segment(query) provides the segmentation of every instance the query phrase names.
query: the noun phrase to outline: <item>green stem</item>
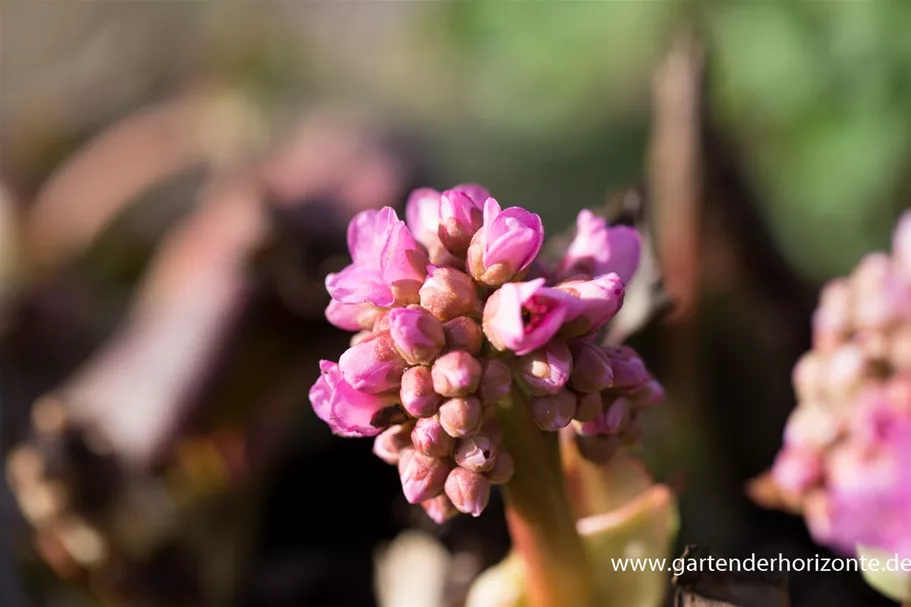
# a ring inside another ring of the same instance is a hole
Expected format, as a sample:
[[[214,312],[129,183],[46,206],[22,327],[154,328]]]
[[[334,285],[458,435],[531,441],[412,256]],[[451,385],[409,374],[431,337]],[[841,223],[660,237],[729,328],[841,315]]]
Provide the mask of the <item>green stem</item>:
[[[514,388],[512,394],[500,404],[499,415],[503,429],[505,446],[516,462],[516,471],[511,481],[504,486],[507,521],[515,549],[525,563],[529,604],[535,607],[592,607],[592,571],[583,544],[577,532],[566,489],[559,451],[558,433],[541,431],[531,419],[526,396]]]

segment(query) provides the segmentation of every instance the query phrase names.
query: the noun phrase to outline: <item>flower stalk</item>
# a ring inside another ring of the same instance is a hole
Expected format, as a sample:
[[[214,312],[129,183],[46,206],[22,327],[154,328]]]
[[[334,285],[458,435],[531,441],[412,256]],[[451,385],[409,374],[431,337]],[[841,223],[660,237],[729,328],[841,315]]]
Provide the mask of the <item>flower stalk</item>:
[[[528,583],[528,598],[532,607],[559,607],[565,605],[587,607],[593,604],[592,573],[585,549],[576,530],[575,520],[566,491],[559,450],[558,433],[541,431],[531,418],[527,397],[513,382],[514,389],[499,405],[499,418],[503,431],[503,441],[514,458],[523,464],[516,469],[511,481],[503,487],[506,504],[506,518],[515,549],[524,561]]]

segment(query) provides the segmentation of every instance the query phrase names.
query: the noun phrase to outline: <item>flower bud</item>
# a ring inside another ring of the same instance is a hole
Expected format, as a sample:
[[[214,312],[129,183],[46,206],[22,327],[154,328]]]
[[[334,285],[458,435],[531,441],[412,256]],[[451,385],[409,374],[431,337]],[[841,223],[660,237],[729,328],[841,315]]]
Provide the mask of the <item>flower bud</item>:
[[[403,407],[410,415],[420,418],[430,417],[436,414],[442,401],[442,397],[434,391],[431,371],[429,367],[423,366],[416,366],[408,369],[403,373],[400,395]]]
[[[447,496],[444,493],[436,497],[423,501],[421,505],[429,517],[437,524],[442,524],[453,517],[458,514],[458,511]]]
[[[389,286],[394,302],[400,305],[416,304],[419,300],[419,292],[427,273],[428,258],[426,252],[420,247],[403,221],[396,221],[391,227],[388,234],[388,239],[382,251],[380,262],[380,269],[384,282]]]
[[[397,464],[399,460],[400,452],[412,444],[410,434],[407,425],[395,425],[384,431],[376,437],[374,441],[373,452],[382,460],[388,464],[392,465]]]
[[[459,511],[476,517],[480,515],[488,503],[490,495],[490,482],[484,476],[461,467],[456,467],[449,474],[445,482],[445,494]]]
[[[440,356],[433,364],[432,371],[433,387],[436,392],[446,397],[465,396],[473,393],[478,387],[481,378],[482,370],[481,364],[476,359],[466,352],[462,351],[453,351]]]
[[[358,331],[362,329],[371,330],[378,316],[382,313],[382,309],[368,303],[358,304],[344,304],[331,299],[325,311],[325,316],[328,321],[335,326],[341,329],[349,331]]]
[[[377,334],[372,331],[367,330],[363,330],[356,333],[352,335],[349,341],[349,347],[355,346],[363,342],[373,338]]]
[[[577,433],[583,436],[592,436],[600,434],[611,435],[619,434],[626,426],[629,420],[630,412],[630,406],[626,399],[606,394],[603,397],[601,412],[589,421],[576,425]]]
[[[438,236],[447,250],[458,256],[463,256],[467,250],[473,236],[481,226],[483,218],[481,206],[465,193],[458,190],[449,190],[442,193],[439,206],[440,214],[440,219]]]
[[[569,385],[573,390],[583,393],[598,393],[612,385],[614,377],[607,354],[598,346],[592,342],[577,340],[570,345],[573,356],[573,362],[572,373],[569,380]]]
[[[577,404],[574,419],[579,422],[588,422],[595,419],[602,412],[602,397],[600,393],[590,393],[586,394],[577,394]]]
[[[482,417],[482,408],[478,399],[474,397],[456,397],[448,400],[440,406],[439,415],[440,423],[448,434],[456,438],[462,438],[474,434],[479,428]]]
[[[632,389],[640,386],[651,379],[643,361],[633,349],[627,346],[620,346],[616,347],[603,347],[604,351],[609,360],[614,377],[614,381],[611,387],[617,389]]]
[[[586,209],[578,213],[576,237],[569,246],[560,264],[557,272],[558,278],[562,279],[581,274],[594,277],[613,272],[617,274],[624,284],[628,284],[634,275],[639,263],[641,244],[638,232],[633,228],[625,226],[608,227],[605,220]]]
[[[436,458],[430,457],[418,452],[412,452],[408,451],[407,455],[403,453],[399,461],[399,472],[405,497],[409,503],[416,504],[437,496],[442,492],[448,476],[453,467],[452,463],[447,459]]]
[[[430,364],[442,349],[445,341],[442,325],[438,319],[428,312],[418,306],[410,306],[406,308],[397,308],[390,311],[387,316],[390,324],[390,333],[396,349],[406,362],[412,365],[425,364]]]
[[[496,200],[489,198],[484,202],[483,226],[475,235],[469,248],[467,266],[473,278],[480,283],[491,288],[496,288],[511,280],[528,268],[536,258],[542,246],[544,237],[543,227],[539,216],[518,207],[512,207],[502,211]]]
[[[586,459],[595,463],[607,463],[616,453],[621,445],[619,439],[615,436],[598,435],[590,436],[577,435],[575,438],[576,444],[580,454]]]
[[[442,266],[431,266],[427,277],[419,292],[421,305],[439,319],[445,322],[460,316],[472,315],[477,316],[481,310],[477,292],[477,287],[468,275],[454,268]]]
[[[536,425],[544,431],[555,431],[568,425],[574,416],[576,407],[576,396],[568,390],[562,389],[555,395],[531,397],[530,402],[531,414]]]
[[[563,326],[560,333],[564,337],[569,338],[589,335],[604,326],[621,308],[624,296],[624,286],[618,275],[611,273],[596,278],[592,280],[575,280],[562,283],[554,288],[578,298],[581,311],[577,316]]]
[[[501,359],[490,359],[484,362],[482,376],[478,390],[478,396],[485,407],[494,407],[504,398],[508,395],[511,389],[512,376],[509,368]]]
[[[411,433],[410,439],[417,451],[431,457],[441,458],[449,456],[455,447],[455,439],[445,432],[437,416],[418,420]]]
[[[339,366],[346,381],[356,390],[368,393],[380,393],[399,388],[406,363],[396,351],[391,336],[387,333],[381,333],[365,340],[348,349],[340,358]]]
[[[777,455],[771,471],[775,484],[787,494],[797,497],[801,496],[813,486],[823,479],[823,463],[820,454],[812,451],[796,449],[784,449]]]
[[[460,439],[456,445],[454,456],[455,463],[464,468],[477,472],[487,472],[493,468],[497,458],[497,446],[490,437],[481,432],[471,437]]]
[[[489,481],[494,485],[504,484],[511,480],[515,470],[513,457],[508,453],[502,452],[497,455],[496,461],[494,466],[486,475]]]
[[[317,416],[329,425],[333,433],[342,436],[376,436],[384,429],[391,425],[405,420],[404,413],[396,403],[394,395],[371,394],[355,390],[344,378],[338,364],[331,361],[321,360],[320,365],[321,375],[309,391],[309,396],[313,409]]]
[[[477,322],[466,316],[460,316],[443,324],[443,328],[446,342],[446,347],[451,350],[463,350],[468,352],[473,355],[477,355],[481,348],[483,341],[483,332],[480,325]]]
[[[519,370],[521,378],[531,393],[536,396],[553,395],[558,393],[568,380],[572,369],[572,356],[567,345],[562,342],[550,342],[542,348],[519,358]]]
[[[643,407],[655,405],[664,401],[666,397],[665,391],[662,385],[656,379],[650,379],[630,392],[625,396],[631,403],[638,407]]]

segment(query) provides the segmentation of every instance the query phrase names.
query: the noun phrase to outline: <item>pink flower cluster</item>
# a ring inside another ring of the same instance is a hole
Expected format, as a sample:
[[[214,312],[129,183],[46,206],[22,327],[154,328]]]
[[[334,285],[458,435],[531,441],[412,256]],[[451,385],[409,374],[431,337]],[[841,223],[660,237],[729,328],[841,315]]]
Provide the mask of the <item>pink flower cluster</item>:
[[[585,451],[595,454],[635,434],[635,411],[663,398],[663,391],[631,348],[598,346],[594,336],[621,308],[625,285],[636,271],[640,248],[639,235],[631,228],[611,226],[587,210],[579,214],[577,235],[557,267],[547,270],[537,261],[545,236],[540,216],[519,207],[504,208],[480,185],[464,184],[443,192],[422,188],[411,194],[403,222],[391,208],[360,212],[349,225],[348,244],[353,263],[325,280],[332,299],[325,314],[339,328],[358,332],[338,362],[321,361],[321,376],[309,393],[315,411],[337,435],[375,437],[374,453],[398,467],[405,499],[421,506],[439,523],[459,512],[479,515],[489,499],[491,485],[509,481],[516,463],[504,449],[496,417],[497,405],[513,390],[521,390],[536,424],[544,430],[558,430],[574,421],[581,440],[590,443]]]
[[[784,445],[773,466],[772,478],[785,497],[804,512],[809,527],[817,541],[852,554],[858,543],[911,557],[911,436],[911,214],[904,215],[895,233],[892,254],[877,253],[866,256],[848,278],[835,279],[824,288],[819,306],[813,318],[814,348],[802,357],[794,369],[794,382],[799,402],[785,429]]]

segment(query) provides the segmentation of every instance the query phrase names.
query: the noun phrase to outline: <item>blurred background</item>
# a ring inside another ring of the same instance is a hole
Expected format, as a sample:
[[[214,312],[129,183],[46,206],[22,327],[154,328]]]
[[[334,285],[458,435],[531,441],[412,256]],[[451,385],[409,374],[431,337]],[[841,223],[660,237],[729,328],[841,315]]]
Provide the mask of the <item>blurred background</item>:
[[[510,548],[500,507],[435,528],[401,498],[396,472],[371,455],[371,440],[338,440],[312,413],[306,396],[322,358],[338,358],[349,337],[324,322],[324,275],[346,264],[344,233],[348,218],[363,208],[402,204],[411,188],[480,181],[505,205],[522,205],[541,214],[551,235],[568,230],[581,207],[602,208],[616,191],[637,186],[645,203],[637,222],[650,233],[673,310],[631,337],[669,392],[668,404],[650,412],[642,454],[656,475],[680,493],[682,524],[678,545],[697,541],[730,556],[828,554],[811,542],[801,519],[755,506],[744,491],[747,482],[770,466],[791,407],[790,369],[809,344],[809,321],[821,282],[848,271],[865,251],[887,248],[891,226],[911,197],[911,4],[898,2],[523,2],[43,3],[8,0],[0,5],[0,437],[8,475],[0,497],[0,605],[23,605],[459,605],[471,580]],[[885,605],[854,573],[795,573],[789,581],[794,606]],[[373,573],[383,546],[407,529],[421,529],[419,574]]]

